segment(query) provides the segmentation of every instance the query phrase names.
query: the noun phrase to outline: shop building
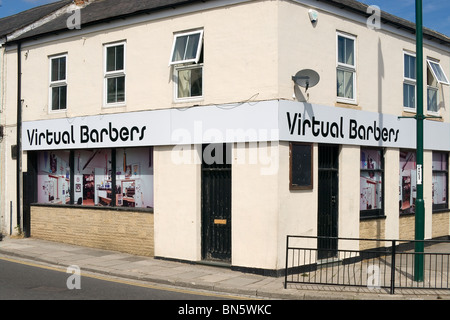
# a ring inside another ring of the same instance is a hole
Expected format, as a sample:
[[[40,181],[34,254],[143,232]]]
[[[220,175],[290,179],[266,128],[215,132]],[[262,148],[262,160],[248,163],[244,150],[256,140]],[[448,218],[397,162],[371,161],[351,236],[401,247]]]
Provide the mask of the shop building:
[[[28,236],[183,261],[225,263],[234,268],[277,275],[284,267],[286,235],[331,236],[362,238],[414,239],[415,190],[418,176],[415,167],[415,133],[416,85],[414,24],[382,12],[379,26],[371,25],[373,11],[367,14],[367,6],[355,1],[264,0],[164,1],[129,1],[108,0],[84,2],[80,8],[59,16],[6,42],[2,48],[2,110],[1,125],[6,129],[2,142],[1,201],[3,228],[18,220]],[[448,153],[450,149],[449,89],[450,61],[450,37],[424,28],[425,110],[433,119],[425,120],[425,148],[423,174],[426,238],[447,237],[450,233],[448,198]],[[302,69],[319,78],[308,89],[294,81]],[[14,144],[19,151],[16,157],[12,151]],[[9,221],[10,203],[13,218]]]

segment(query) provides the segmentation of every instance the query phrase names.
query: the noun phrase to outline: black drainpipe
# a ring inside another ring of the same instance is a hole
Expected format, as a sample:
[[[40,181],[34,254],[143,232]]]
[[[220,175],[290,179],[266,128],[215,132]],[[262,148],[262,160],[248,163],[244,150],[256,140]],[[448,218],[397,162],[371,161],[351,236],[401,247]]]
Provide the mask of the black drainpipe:
[[[17,47],[17,60],[18,58],[17,66],[18,70],[17,79],[17,133],[16,152],[17,150],[16,159],[16,169],[17,173],[16,180],[17,191],[16,189],[17,197],[17,225],[20,229],[21,223],[21,212],[20,214],[21,206],[21,187],[22,157],[21,132],[22,122],[22,109],[21,86],[21,74],[22,76],[21,67],[21,42],[18,42]]]

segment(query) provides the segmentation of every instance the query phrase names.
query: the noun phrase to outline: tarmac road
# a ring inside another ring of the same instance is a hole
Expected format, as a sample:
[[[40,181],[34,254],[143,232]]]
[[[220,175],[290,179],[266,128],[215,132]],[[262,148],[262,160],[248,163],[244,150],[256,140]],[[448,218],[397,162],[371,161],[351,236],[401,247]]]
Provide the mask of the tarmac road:
[[[136,281],[127,281],[117,278],[84,273],[77,277],[76,268],[69,269],[50,267],[8,258],[0,258],[0,300],[195,300],[224,299],[231,298],[223,294],[217,294],[184,289],[179,289],[147,284]]]

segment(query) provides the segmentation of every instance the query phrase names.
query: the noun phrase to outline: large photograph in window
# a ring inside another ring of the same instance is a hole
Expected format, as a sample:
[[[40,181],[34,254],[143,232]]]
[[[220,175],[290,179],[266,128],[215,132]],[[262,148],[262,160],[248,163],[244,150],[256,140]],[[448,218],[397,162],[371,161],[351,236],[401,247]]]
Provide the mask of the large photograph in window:
[[[432,161],[432,198],[433,210],[446,209],[448,208],[448,157],[447,153],[441,152],[433,152]]]
[[[91,206],[96,205],[110,205],[112,185],[111,182],[111,151],[108,149],[91,149],[87,150],[75,150],[74,155],[74,185],[75,189],[74,196],[76,204]]]
[[[38,160],[38,177],[37,175],[38,183],[38,203],[59,204],[66,204],[70,202],[70,174],[69,161],[70,151],[44,151],[39,153]]]
[[[153,148],[149,147],[142,148],[120,148],[115,150],[115,156],[113,160],[114,150],[108,149],[73,150],[73,168],[69,167],[71,151],[44,151],[38,152],[38,202],[46,204],[67,204],[71,203],[70,193],[71,179],[73,179],[73,203],[78,205],[89,206],[135,207],[144,208],[153,208],[154,204],[153,195]],[[74,173],[71,178],[71,169]],[[115,167],[113,171],[114,162]]]
[[[152,153],[153,149],[148,147],[144,148],[120,148],[116,150],[116,206],[148,208],[153,208],[153,172]]]
[[[416,188],[416,158],[415,151],[410,151],[400,150],[400,157],[399,190],[399,201],[400,213],[415,213]]]
[[[362,148],[361,150],[360,165],[360,206],[361,214],[366,216],[371,215],[378,215],[382,214],[383,202],[383,158],[381,149]]]

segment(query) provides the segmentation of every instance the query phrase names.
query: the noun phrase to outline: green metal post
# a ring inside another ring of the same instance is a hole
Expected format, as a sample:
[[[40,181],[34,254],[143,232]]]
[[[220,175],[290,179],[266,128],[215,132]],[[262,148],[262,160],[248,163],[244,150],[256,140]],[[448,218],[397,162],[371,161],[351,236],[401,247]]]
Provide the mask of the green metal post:
[[[415,281],[423,281],[424,263],[423,253],[424,251],[424,213],[425,209],[423,197],[423,123],[424,119],[423,112],[423,46],[422,23],[422,0],[416,0],[416,63],[417,85],[417,103],[416,126],[417,132],[416,161],[417,183],[415,223],[415,268],[414,277]]]

